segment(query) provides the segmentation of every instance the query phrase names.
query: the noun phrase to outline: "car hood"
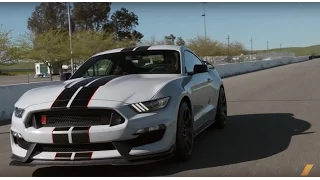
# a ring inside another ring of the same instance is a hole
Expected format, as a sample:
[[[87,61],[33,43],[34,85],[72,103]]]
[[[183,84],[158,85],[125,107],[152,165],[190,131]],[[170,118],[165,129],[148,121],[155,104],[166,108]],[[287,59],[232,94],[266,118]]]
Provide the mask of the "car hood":
[[[44,103],[62,101],[68,102],[71,99],[82,101],[96,100],[119,101],[117,102],[130,103],[141,102],[150,100],[164,85],[173,80],[182,77],[178,74],[166,75],[142,74],[137,75],[112,76],[91,78],[78,78],[59,83],[59,84],[32,89],[28,91],[20,98],[16,104],[17,107],[25,108],[25,107],[37,104]]]

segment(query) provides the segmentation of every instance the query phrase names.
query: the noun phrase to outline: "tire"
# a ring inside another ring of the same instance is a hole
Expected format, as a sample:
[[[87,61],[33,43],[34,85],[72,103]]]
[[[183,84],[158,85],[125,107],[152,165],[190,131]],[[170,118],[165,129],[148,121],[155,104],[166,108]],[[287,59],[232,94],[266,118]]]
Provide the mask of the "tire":
[[[218,105],[217,111],[215,119],[216,120],[215,123],[214,122],[216,128],[220,129],[224,129],[226,127],[228,119],[227,112],[227,102],[225,93],[224,88],[220,88],[219,96]]]
[[[177,122],[176,139],[176,145],[174,155],[174,159],[178,161],[185,161],[189,160],[192,154],[194,138],[193,127],[193,119],[192,112],[190,108],[186,102],[182,102],[179,109]]]

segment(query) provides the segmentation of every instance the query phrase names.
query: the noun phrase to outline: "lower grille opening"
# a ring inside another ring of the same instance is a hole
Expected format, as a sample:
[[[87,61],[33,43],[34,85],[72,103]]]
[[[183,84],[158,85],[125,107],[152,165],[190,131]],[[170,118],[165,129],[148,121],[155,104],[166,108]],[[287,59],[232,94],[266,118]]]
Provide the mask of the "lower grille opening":
[[[136,138],[131,140],[128,140],[127,142],[131,147],[135,147],[142,146],[144,145],[153,143],[161,140],[162,139],[165,132],[165,129],[160,130],[154,131],[153,131],[141,134]]]
[[[75,152],[92,151],[96,151],[111,150],[115,150],[115,148],[111,142],[109,143],[101,143],[83,144],[73,144],[63,145],[45,144],[37,144],[36,151],[45,152]]]
[[[13,137],[13,139],[14,143],[18,145],[20,147],[26,150],[28,150],[31,144],[31,143],[24,140],[23,138]]]

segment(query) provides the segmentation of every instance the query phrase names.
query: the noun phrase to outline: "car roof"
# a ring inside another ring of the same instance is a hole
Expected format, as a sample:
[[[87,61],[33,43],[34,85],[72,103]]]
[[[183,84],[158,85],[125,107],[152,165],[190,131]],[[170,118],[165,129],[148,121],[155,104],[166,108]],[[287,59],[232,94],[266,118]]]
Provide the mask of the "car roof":
[[[102,55],[113,53],[117,53],[123,51],[121,50],[134,51],[139,48],[140,48],[144,50],[173,50],[178,51],[180,52],[184,50],[182,49],[187,49],[183,46],[169,45],[155,45],[151,46],[139,46],[131,47],[121,48],[113,49],[101,52],[94,55],[93,56],[93,57],[97,56]]]

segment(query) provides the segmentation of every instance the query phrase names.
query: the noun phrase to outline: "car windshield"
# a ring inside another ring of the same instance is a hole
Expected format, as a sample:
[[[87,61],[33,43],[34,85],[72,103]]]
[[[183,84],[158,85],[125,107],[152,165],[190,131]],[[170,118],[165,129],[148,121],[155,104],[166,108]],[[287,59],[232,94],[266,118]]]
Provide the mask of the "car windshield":
[[[180,74],[181,70],[180,65],[180,57],[178,51],[170,50],[148,50],[144,51],[138,51],[122,52],[100,55],[91,58],[84,63],[75,73],[72,78],[87,77],[102,76],[115,75],[138,74]]]

